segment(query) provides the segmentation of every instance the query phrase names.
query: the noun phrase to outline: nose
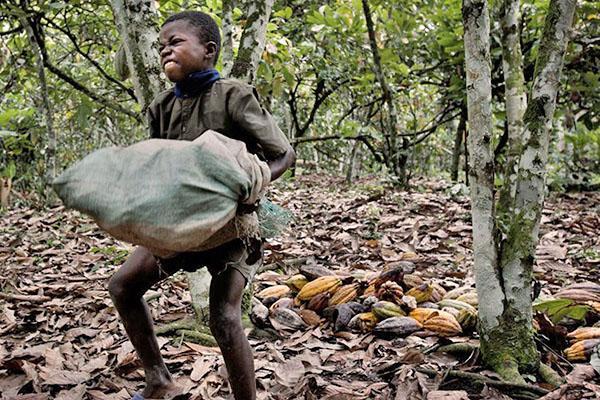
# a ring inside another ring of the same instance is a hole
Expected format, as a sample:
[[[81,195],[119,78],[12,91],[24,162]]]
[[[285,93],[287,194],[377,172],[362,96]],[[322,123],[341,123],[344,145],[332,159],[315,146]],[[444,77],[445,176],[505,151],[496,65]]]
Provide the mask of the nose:
[[[164,46],[162,50],[160,52],[160,57],[163,58],[171,52],[170,46],[166,45],[168,46]]]

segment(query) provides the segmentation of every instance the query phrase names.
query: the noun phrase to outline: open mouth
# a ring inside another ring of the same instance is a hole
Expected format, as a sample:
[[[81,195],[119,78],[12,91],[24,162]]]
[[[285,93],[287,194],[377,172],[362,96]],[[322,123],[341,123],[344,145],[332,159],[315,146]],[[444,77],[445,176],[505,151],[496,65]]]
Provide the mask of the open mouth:
[[[175,65],[176,63],[175,61],[171,60],[168,61],[163,64],[163,69],[166,69],[171,67]]]

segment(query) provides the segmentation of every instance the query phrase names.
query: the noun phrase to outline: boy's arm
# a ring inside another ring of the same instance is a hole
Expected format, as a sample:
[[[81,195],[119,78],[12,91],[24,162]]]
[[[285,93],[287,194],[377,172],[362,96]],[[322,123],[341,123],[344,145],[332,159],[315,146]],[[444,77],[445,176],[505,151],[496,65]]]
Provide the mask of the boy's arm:
[[[235,122],[253,137],[256,142],[260,144],[271,171],[271,180],[274,180],[281,176],[296,160],[296,154],[287,138],[280,129],[270,113],[261,106],[256,93],[255,89],[248,85],[241,85],[236,87],[229,99],[228,105],[230,114]]]
[[[269,166],[271,173],[271,181],[275,180],[283,174],[287,169],[293,165],[296,159],[296,155],[294,150],[290,147],[287,151],[280,156],[272,160],[268,160],[267,163]]]

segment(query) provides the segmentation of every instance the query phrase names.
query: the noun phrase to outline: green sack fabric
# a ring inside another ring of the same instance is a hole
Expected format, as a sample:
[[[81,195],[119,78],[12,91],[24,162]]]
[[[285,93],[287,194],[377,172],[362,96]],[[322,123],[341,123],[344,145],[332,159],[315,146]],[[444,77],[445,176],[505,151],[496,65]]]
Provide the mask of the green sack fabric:
[[[118,239],[149,248],[160,256],[176,252],[205,250],[247,233],[256,222],[256,215],[236,217],[237,203],[255,204],[263,195],[270,180],[270,171],[267,164],[248,152],[244,143],[227,137],[215,131],[208,131],[192,142],[157,139],[147,140],[125,148],[117,147],[105,148],[92,153],[68,169],[53,182],[54,189],[67,207],[76,209],[91,216],[103,229]],[[214,235],[218,239],[208,240]]]

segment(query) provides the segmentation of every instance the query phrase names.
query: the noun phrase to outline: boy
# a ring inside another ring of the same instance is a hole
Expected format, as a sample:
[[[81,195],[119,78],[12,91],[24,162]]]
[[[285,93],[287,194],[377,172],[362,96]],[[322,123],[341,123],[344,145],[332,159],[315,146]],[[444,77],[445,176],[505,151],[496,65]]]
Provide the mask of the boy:
[[[222,79],[214,68],[219,54],[220,36],[216,23],[206,14],[199,12],[183,12],[170,16],[162,26],[159,37],[161,65],[168,79],[175,83],[175,87],[158,95],[149,108],[148,113],[151,137],[178,140],[193,140],[209,129],[245,142],[249,151],[266,160],[271,171],[273,181],[295,162],[295,153],[269,113],[262,109],[252,87],[234,80]],[[160,354],[150,314],[142,296],[151,286],[181,269],[192,271],[206,265],[212,276],[209,296],[210,302],[210,328],[222,351],[235,400],[255,399],[255,382],[252,352],[241,325],[241,301],[243,290],[262,261],[262,243],[259,238],[239,238],[207,251],[181,254],[169,259],[160,259],[143,247],[138,247],[109,281],[109,291],[131,341],[144,367],[146,386],[137,398],[169,398],[178,392]]]

